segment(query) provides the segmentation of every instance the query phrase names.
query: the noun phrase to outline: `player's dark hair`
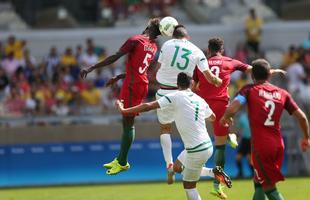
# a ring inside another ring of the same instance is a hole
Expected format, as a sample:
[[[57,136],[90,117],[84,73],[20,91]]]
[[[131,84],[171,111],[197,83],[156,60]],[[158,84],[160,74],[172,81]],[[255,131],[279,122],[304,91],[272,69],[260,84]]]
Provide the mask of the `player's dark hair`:
[[[255,80],[257,81],[261,81],[268,80],[268,79],[270,75],[270,69],[271,69],[270,65],[268,61],[264,59],[257,59],[252,62],[252,74]]]
[[[211,53],[215,53],[222,52],[224,48],[224,40],[222,38],[218,37],[214,37],[214,38],[209,39],[208,44],[208,48]]]
[[[189,37],[188,32],[184,25],[178,24],[180,25],[175,26],[173,34],[173,38],[180,39]]]
[[[183,72],[182,72],[178,74],[177,80],[177,84],[180,89],[188,89],[190,87],[191,81],[191,76],[190,76],[187,74]]]
[[[148,21],[148,24],[146,28],[143,32],[143,34],[148,34],[152,39],[156,39],[158,35],[161,35],[161,33],[159,29],[159,27],[160,19],[158,18],[153,18]]]

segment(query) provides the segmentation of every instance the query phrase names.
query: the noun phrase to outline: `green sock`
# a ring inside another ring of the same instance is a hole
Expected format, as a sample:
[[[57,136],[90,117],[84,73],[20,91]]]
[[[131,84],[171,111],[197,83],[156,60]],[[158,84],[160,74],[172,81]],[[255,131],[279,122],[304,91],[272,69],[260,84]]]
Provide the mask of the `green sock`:
[[[117,159],[118,160],[120,165],[125,166],[127,163],[127,159],[129,150],[134,139],[135,135],[135,130],[134,126],[130,127],[124,127],[123,129],[123,133],[122,138],[120,151],[118,156]]]
[[[221,166],[224,170],[225,160],[225,151],[226,145],[216,145],[215,148],[215,153],[214,158],[216,167],[217,166]],[[215,180],[214,181],[214,187],[219,187],[217,186],[221,183],[219,181]]]
[[[283,195],[282,197],[281,193],[278,192],[276,188],[275,189],[268,191],[265,192],[269,200],[284,200]]]
[[[255,190],[252,200],[265,200],[265,194],[263,190],[262,185],[258,183],[254,183]]]

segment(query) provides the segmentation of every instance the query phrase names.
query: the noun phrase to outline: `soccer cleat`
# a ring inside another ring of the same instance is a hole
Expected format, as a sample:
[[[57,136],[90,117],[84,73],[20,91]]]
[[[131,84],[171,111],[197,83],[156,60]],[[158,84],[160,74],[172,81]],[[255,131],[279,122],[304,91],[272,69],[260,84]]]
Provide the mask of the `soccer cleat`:
[[[175,172],[173,170],[173,162],[172,164],[171,162],[167,168],[167,184],[169,184],[169,185],[174,183],[175,177]]]
[[[223,187],[220,183],[218,186],[219,187],[214,186],[212,191],[209,193],[221,199],[227,199],[227,195],[223,192],[223,189],[224,185]]]
[[[233,187],[232,186],[232,182],[230,178],[224,171],[220,166],[216,166],[212,171],[213,171],[215,179],[219,181],[219,182],[224,184],[229,188]]]
[[[106,169],[111,169],[117,162],[118,164],[118,161],[116,157],[114,160],[110,162],[103,165],[103,167],[108,168]]]
[[[235,149],[236,147],[237,149],[238,144],[237,137],[235,133],[230,133],[229,135],[228,133],[228,138],[227,139],[228,143],[231,147]]]
[[[118,162],[118,161],[111,167],[113,168],[108,169],[106,172],[106,174],[111,175],[115,175],[123,171],[127,171],[130,167],[129,163],[127,162],[128,163],[124,166],[120,165]]]

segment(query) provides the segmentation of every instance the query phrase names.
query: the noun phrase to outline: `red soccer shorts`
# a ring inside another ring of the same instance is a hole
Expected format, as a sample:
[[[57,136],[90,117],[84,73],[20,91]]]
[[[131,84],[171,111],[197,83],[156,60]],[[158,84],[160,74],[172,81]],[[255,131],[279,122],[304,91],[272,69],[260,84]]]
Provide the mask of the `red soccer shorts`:
[[[229,131],[229,128],[227,127],[225,127],[220,124],[220,120],[224,114],[227,107],[228,107],[229,103],[228,101],[214,100],[207,100],[207,102],[212,110],[216,116],[216,119],[213,123],[213,128],[215,137],[216,136],[224,136],[228,135]]]
[[[281,168],[284,158],[284,145],[275,145],[269,144],[255,149],[254,147],[252,150],[252,159],[254,170],[254,181],[261,184],[264,187],[274,185],[278,182],[284,180],[284,177],[281,172]]]
[[[141,83],[139,84],[133,84],[135,85],[127,84],[123,84],[123,85],[120,92],[119,99],[123,101],[124,107],[125,108],[127,108],[135,106],[141,104],[147,95],[148,91],[148,85],[146,84]],[[125,116],[136,116],[140,114],[138,113],[134,114],[130,114]]]

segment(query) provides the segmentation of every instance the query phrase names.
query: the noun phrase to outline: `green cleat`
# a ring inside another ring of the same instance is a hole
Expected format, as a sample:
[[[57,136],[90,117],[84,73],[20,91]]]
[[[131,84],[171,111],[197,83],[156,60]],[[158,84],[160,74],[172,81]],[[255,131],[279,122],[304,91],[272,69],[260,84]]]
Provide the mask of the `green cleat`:
[[[221,199],[227,199],[227,195],[225,194],[223,190],[224,186],[223,187],[220,183],[217,188],[215,185],[210,193],[211,194]]]
[[[228,136],[227,141],[230,146],[235,149],[235,147],[236,149],[238,145],[237,136],[235,133],[232,133],[228,134]]]
[[[110,162],[103,165],[103,167],[108,168],[106,169],[111,169],[114,165],[118,163],[117,158],[114,159],[114,160]]]
[[[127,171],[130,167],[129,163],[127,162],[128,163],[124,166],[120,165],[116,159],[116,164],[113,165],[112,168],[108,169],[106,172],[107,175],[115,175],[123,171]]]

